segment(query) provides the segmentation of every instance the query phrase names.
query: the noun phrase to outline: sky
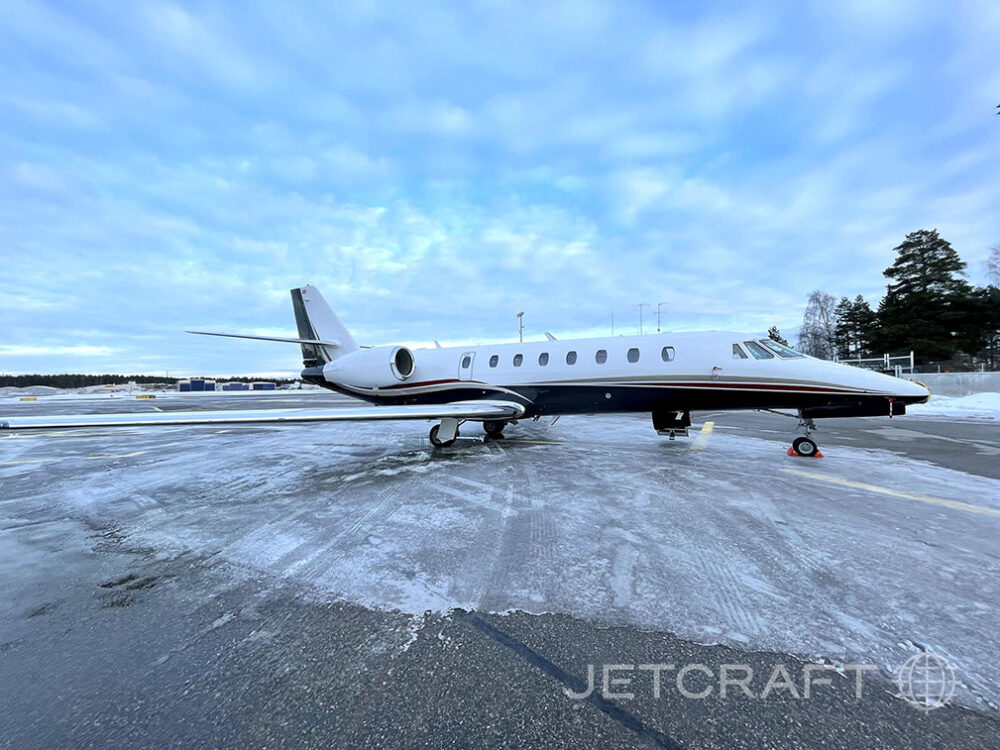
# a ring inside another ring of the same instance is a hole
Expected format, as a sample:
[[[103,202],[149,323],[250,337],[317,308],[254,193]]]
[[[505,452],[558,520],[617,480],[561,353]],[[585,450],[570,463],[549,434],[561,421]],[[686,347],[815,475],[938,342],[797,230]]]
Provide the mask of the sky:
[[[1000,239],[1000,3],[993,1],[857,0],[736,3],[470,2],[49,3],[6,0],[0,42],[0,373],[119,372],[182,375],[299,372],[300,355],[296,346],[187,336],[186,329],[294,336],[289,288],[314,283],[363,345],[516,341],[518,311],[525,311],[525,337],[595,335],[637,333],[642,302],[646,332],[655,331],[658,302],[663,330],[764,330],[772,324],[794,335],[812,289],[879,302],[893,251],[909,231],[935,227],[968,264],[968,281],[985,284],[984,260]]]

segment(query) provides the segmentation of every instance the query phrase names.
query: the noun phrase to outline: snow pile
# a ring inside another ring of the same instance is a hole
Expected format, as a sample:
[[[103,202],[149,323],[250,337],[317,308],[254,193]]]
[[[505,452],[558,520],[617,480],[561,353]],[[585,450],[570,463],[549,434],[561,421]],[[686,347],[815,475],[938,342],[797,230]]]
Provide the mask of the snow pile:
[[[994,392],[984,392],[961,397],[933,396],[928,403],[911,405],[907,405],[907,416],[945,416],[954,418],[984,420],[993,420],[1000,419],[1000,393]]]
[[[0,398],[9,397],[31,397],[46,396],[62,392],[57,388],[48,386],[36,385],[25,387],[12,387],[10,386],[0,387]]]

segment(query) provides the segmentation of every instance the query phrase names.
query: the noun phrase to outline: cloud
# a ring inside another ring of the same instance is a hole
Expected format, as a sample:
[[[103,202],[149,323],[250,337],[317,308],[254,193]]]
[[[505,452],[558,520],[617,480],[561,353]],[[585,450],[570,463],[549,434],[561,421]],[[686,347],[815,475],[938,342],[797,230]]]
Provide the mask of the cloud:
[[[1,369],[36,370],[149,368],[187,374],[296,369],[295,347],[199,340],[184,329],[294,332],[287,289],[308,281],[319,285],[360,340],[373,344],[415,340],[486,341],[515,336],[514,312],[524,309],[531,333],[606,333],[612,311],[623,326],[637,316],[634,304],[666,302],[670,328],[795,328],[811,289],[878,299],[894,247],[909,230],[936,226],[969,263],[971,280],[1000,233],[994,58],[1000,23],[994,2],[970,2],[950,10],[931,3],[764,5],[725,14],[653,4],[564,3],[383,6],[369,3],[208,5],[168,2],[109,8],[14,2],[0,31],[0,261],[17,286],[0,293]]]

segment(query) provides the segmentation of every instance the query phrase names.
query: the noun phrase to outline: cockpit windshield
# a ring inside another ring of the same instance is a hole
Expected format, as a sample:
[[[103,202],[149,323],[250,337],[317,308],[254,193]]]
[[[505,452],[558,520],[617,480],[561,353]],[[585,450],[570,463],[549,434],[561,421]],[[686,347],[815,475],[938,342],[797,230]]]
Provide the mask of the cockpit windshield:
[[[771,339],[762,339],[758,342],[783,358],[785,359],[804,358],[804,355],[787,346],[775,341]]]
[[[754,341],[745,341],[744,344],[753,357],[758,360],[774,359],[774,354]]]

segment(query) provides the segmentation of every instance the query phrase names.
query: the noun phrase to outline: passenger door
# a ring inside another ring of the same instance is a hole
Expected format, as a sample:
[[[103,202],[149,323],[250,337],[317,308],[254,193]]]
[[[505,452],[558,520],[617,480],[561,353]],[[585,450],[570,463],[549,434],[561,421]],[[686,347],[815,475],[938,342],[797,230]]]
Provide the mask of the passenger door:
[[[459,380],[468,380],[472,379],[472,371],[475,352],[463,352],[460,362],[459,375]]]

